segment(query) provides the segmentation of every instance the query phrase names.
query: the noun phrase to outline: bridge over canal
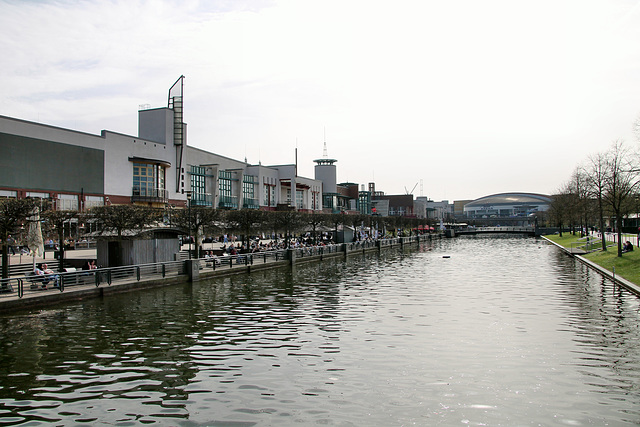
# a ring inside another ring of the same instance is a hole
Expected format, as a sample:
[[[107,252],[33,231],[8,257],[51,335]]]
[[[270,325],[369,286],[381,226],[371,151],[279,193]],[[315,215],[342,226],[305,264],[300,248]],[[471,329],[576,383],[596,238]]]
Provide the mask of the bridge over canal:
[[[523,234],[533,236],[540,234],[536,232],[536,228],[532,226],[516,226],[502,227],[498,226],[496,227],[483,227],[473,228],[455,229],[455,235],[465,235],[488,234],[501,234],[505,233],[510,234]]]

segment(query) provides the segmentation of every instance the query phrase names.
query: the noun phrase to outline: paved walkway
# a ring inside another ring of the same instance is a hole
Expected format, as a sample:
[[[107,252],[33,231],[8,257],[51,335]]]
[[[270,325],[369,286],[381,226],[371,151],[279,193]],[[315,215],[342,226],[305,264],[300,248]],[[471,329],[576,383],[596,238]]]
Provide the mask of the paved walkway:
[[[65,259],[97,259],[97,249],[74,249],[74,250],[65,250]],[[18,254],[12,255],[10,252],[9,257],[9,265],[32,264],[33,262],[33,256],[26,254]],[[43,257],[35,256],[35,262],[38,263],[45,262],[45,263],[54,259],[54,251],[46,251]],[[201,245],[204,250],[221,249],[224,243],[214,242],[216,243],[205,243]],[[185,244],[180,248],[184,251],[187,251],[189,245]],[[193,243],[191,247],[196,247]],[[266,240],[262,242],[270,242]]]
[[[69,250],[65,251],[65,259],[96,259],[96,249],[79,249],[77,250]],[[14,254],[16,255],[9,254],[9,265],[32,264],[33,262],[33,256],[26,254]],[[43,257],[35,256],[35,263],[48,262],[54,260],[54,251],[46,251]]]

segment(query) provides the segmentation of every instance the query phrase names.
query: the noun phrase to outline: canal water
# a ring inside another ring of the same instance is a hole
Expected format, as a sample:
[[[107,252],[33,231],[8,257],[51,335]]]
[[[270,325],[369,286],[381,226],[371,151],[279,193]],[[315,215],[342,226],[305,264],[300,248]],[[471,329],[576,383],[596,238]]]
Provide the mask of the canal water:
[[[0,425],[134,425],[217,426],[290,425],[390,426],[411,425],[569,425],[637,425],[640,421],[640,300],[539,239],[477,236],[436,241],[407,249],[397,249],[312,264],[185,285],[172,286],[0,317]]]

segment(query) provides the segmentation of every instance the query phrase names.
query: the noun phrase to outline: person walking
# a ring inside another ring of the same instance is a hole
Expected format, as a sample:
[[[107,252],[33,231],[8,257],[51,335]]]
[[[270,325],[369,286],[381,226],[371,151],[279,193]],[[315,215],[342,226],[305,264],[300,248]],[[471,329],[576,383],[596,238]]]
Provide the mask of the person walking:
[[[10,235],[9,234],[7,238],[7,242],[8,250],[12,253],[10,254],[15,255],[15,247],[14,247],[16,242],[14,238]]]

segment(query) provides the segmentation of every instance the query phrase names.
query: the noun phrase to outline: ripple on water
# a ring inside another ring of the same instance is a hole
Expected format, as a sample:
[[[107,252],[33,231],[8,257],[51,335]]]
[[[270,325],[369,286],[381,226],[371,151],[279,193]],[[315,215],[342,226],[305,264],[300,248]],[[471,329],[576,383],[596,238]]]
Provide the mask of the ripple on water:
[[[393,250],[298,266],[294,273],[279,269],[187,285],[173,286],[69,305],[30,316],[6,316],[0,320],[0,379],[0,416],[5,424],[50,422],[76,424],[267,425],[307,424],[386,425],[474,424],[478,425],[632,423],[640,418],[640,370],[639,300],[550,247],[532,239],[475,237],[442,240],[416,250]]]

